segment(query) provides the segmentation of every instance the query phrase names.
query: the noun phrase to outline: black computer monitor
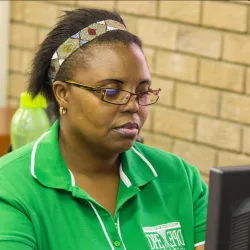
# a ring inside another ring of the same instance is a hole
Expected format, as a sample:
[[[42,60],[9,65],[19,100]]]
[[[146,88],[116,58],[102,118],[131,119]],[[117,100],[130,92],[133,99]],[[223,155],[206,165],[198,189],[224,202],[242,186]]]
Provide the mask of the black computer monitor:
[[[210,171],[209,196],[207,219],[206,239],[205,250],[250,250],[250,166],[237,166],[232,167],[224,167],[212,168]]]

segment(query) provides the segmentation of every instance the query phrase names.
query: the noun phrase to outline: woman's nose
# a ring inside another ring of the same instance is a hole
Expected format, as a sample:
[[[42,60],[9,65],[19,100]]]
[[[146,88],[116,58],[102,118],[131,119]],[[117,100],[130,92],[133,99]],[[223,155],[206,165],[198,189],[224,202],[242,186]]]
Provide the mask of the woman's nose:
[[[138,112],[139,108],[139,106],[138,99],[136,95],[128,95],[124,98],[126,98],[127,103],[123,105],[121,105],[121,108],[123,112],[129,112],[134,113]]]

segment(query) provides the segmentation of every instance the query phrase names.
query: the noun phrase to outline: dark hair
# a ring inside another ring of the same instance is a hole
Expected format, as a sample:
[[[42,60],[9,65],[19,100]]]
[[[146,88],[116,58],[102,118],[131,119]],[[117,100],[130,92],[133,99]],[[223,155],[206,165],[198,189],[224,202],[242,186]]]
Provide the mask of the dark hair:
[[[116,11],[110,12],[110,11],[95,9],[83,8],[70,11],[66,11],[59,21],[47,36],[45,40],[41,44],[39,49],[34,58],[29,83],[28,90],[34,98],[37,94],[42,94],[47,100],[49,104],[56,116],[58,116],[58,105],[54,96],[51,85],[49,84],[48,73],[50,66],[51,58],[59,46],[71,36],[91,24],[99,21],[111,19],[119,22],[125,25],[125,24],[120,15]],[[141,49],[142,45],[140,39],[136,36],[126,31],[114,30],[115,31],[110,31],[96,38],[90,42],[84,45],[63,62],[57,74],[55,80],[59,80],[63,81],[67,78],[70,79],[74,68],[72,63],[76,63],[80,59],[84,61],[84,54],[80,52],[87,49],[91,44],[95,43],[99,44],[104,43],[122,42],[127,45],[135,42]]]

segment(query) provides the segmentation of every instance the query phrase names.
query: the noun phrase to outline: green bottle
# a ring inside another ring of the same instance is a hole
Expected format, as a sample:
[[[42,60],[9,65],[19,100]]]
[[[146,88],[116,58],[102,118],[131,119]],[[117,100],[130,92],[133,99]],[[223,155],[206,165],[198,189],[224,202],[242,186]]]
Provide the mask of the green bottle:
[[[37,139],[50,128],[50,124],[48,116],[45,110],[47,106],[46,100],[43,96],[39,95],[32,99],[31,95],[27,92],[23,92],[20,96],[20,108],[16,112],[13,117],[11,123],[11,139],[12,149],[14,150],[23,146],[32,141]]]

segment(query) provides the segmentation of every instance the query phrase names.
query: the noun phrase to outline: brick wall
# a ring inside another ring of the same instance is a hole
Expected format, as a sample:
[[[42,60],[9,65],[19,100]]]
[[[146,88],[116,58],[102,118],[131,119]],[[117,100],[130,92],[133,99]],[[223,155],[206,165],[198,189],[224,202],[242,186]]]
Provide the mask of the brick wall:
[[[27,76],[31,59],[38,45],[42,41],[52,25],[56,22],[56,18],[62,14],[61,10],[73,9],[79,7],[99,7],[111,10],[115,8],[121,13],[130,31],[140,36],[144,43],[144,49],[152,75],[154,86],[162,88],[161,98],[157,105],[152,106],[149,118],[142,132],[146,143],[176,153],[191,163],[198,166],[206,180],[210,166],[246,164],[250,163],[250,115],[250,15],[250,5],[245,1],[228,2],[208,1],[122,1],[11,1],[11,8],[10,57],[9,70],[9,105],[16,105],[20,92],[26,88]]]

